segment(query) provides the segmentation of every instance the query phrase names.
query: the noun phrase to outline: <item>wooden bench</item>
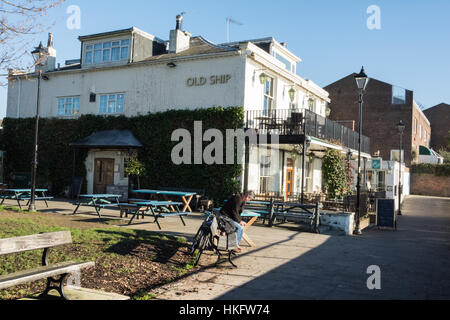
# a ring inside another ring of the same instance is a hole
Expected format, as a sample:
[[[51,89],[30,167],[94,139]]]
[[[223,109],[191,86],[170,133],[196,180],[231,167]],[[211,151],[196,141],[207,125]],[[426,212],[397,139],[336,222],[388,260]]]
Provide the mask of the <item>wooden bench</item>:
[[[73,243],[70,231],[62,231],[64,232],[47,233],[35,235],[5,239],[0,239],[0,256],[5,255],[43,249],[42,263],[42,267],[35,268],[6,275],[0,276],[0,289],[4,289],[26,283],[44,279],[47,279],[47,285],[45,291],[38,297],[43,298],[49,297],[50,290],[56,290],[60,295],[61,299],[68,300],[64,290],[65,282],[68,276],[83,269],[93,267],[96,263],[92,262],[77,263],[71,262],[64,262],[50,265],[48,259],[50,248]]]
[[[290,203],[280,203],[272,201],[268,202],[256,201],[251,201],[246,204],[244,210],[253,212],[257,214],[260,214],[263,219],[263,225],[268,219],[269,223],[269,227],[272,227],[276,221],[283,223],[287,222],[288,220],[292,220],[306,224],[310,229],[311,232],[319,233],[320,215],[320,209],[319,204],[314,205]]]

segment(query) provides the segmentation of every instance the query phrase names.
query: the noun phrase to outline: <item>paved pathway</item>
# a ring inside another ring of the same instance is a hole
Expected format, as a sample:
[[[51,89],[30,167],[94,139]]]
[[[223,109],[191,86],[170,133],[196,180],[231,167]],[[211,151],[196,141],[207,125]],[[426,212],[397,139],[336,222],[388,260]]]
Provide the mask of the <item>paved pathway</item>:
[[[211,299],[246,300],[278,299],[283,300],[312,299],[450,299],[450,198],[436,198],[412,196],[406,200],[397,232],[376,229],[365,231],[361,237],[350,237],[335,235],[319,235],[297,231],[299,228],[269,228],[261,226],[255,226],[250,229],[249,235],[259,246],[253,249],[246,248],[243,254],[236,259],[239,269],[235,270],[224,268],[209,268],[169,285],[155,290],[159,299],[207,300]],[[161,221],[163,232],[191,239],[202,222],[202,215],[193,215],[186,219],[188,227],[184,227],[178,218],[170,218]],[[381,290],[371,291],[367,289],[367,268],[374,264],[381,268]],[[41,208],[43,212],[66,214],[73,212],[74,207],[66,202],[53,202],[50,209]],[[150,218],[126,228],[159,231]],[[98,221],[95,212],[88,213],[91,208],[82,208],[80,218],[90,221]],[[104,210],[104,214],[109,218],[118,219],[117,211]],[[205,256],[200,263],[206,266],[215,258]]]
[[[360,237],[317,235],[282,229],[252,228],[249,236],[259,244],[259,248],[247,251],[236,260],[240,269],[232,270],[220,268],[209,269],[157,290],[159,299],[175,299],[204,300],[208,299],[249,300],[280,299],[285,300],[312,299],[450,299],[450,205],[450,198],[435,198],[411,196],[406,201],[397,232],[374,229],[367,231]],[[367,268],[372,265],[381,267],[381,290],[371,291],[367,289]]]

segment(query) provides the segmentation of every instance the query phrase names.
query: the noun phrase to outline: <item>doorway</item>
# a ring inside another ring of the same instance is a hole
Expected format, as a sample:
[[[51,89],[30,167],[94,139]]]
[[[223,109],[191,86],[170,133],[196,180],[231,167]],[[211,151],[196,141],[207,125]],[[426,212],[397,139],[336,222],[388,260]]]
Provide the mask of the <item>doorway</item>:
[[[114,185],[114,171],[115,159],[102,159],[98,158],[100,159],[95,159],[94,180],[94,194],[107,194],[107,185]]]

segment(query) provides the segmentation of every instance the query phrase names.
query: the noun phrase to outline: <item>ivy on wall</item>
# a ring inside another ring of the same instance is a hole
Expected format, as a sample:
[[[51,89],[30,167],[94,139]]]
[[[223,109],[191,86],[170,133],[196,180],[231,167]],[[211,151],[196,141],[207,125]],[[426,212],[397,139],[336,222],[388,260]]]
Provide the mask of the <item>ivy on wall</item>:
[[[345,167],[344,162],[339,151],[332,149],[328,149],[323,159],[322,168],[324,182],[324,186],[328,194],[328,197],[332,199],[337,198],[342,198],[346,194],[348,186],[347,181],[347,176]]]
[[[131,130],[136,137],[145,146],[139,151],[138,160],[143,163],[145,170],[140,177],[141,186],[146,188],[167,187],[197,189],[205,189],[208,196],[214,199],[222,199],[227,197],[238,190],[239,184],[238,178],[242,171],[242,165],[176,165],[172,163],[171,152],[173,148],[179,142],[172,142],[171,137],[174,130],[182,128],[190,131],[193,137],[194,121],[203,121],[203,131],[213,128],[220,130],[224,135],[227,129],[235,129],[243,127],[244,112],[242,107],[232,107],[226,108],[217,107],[208,109],[188,110],[173,110],[165,112],[129,118],[122,116],[106,116],[84,115],[77,119],[40,119],[39,152],[37,179],[38,187],[48,187],[53,195],[60,195],[67,186],[71,185],[73,174],[73,150],[69,147],[70,143],[78,141],[98,131],[113,130]],[[6,151],[5,176],[7,182],[13,173],[30,172],[34,139],[34,119],[12,119],[8,118],[3,121],[2,149]],[[75,175],[79,177],[86,177],[86,171],[84,163],[87,156],[87,150],[80,150],[76,158],[75,169]],[[205,141],[204,146],[209,145]]]

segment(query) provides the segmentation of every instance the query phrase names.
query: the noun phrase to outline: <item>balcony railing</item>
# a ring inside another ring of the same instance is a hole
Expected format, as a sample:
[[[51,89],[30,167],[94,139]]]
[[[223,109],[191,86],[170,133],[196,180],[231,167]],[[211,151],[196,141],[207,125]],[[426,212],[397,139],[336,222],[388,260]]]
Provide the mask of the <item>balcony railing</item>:
[[[358,150],[359,135],[358,133],[332,120],[323,117],[311,111],[307,110],[280,109],[276,110],[261,110],[247,111],[245,120],[246,128],[251,129],[256,129],[259,134],[277,134],[281,136],[286,135],[303,135],[303,124],[306,135],[328,141],[331,143],[337,143],[351,149]],[[370,139],[365,136],[361,136],[361,151],[370,154]]]

